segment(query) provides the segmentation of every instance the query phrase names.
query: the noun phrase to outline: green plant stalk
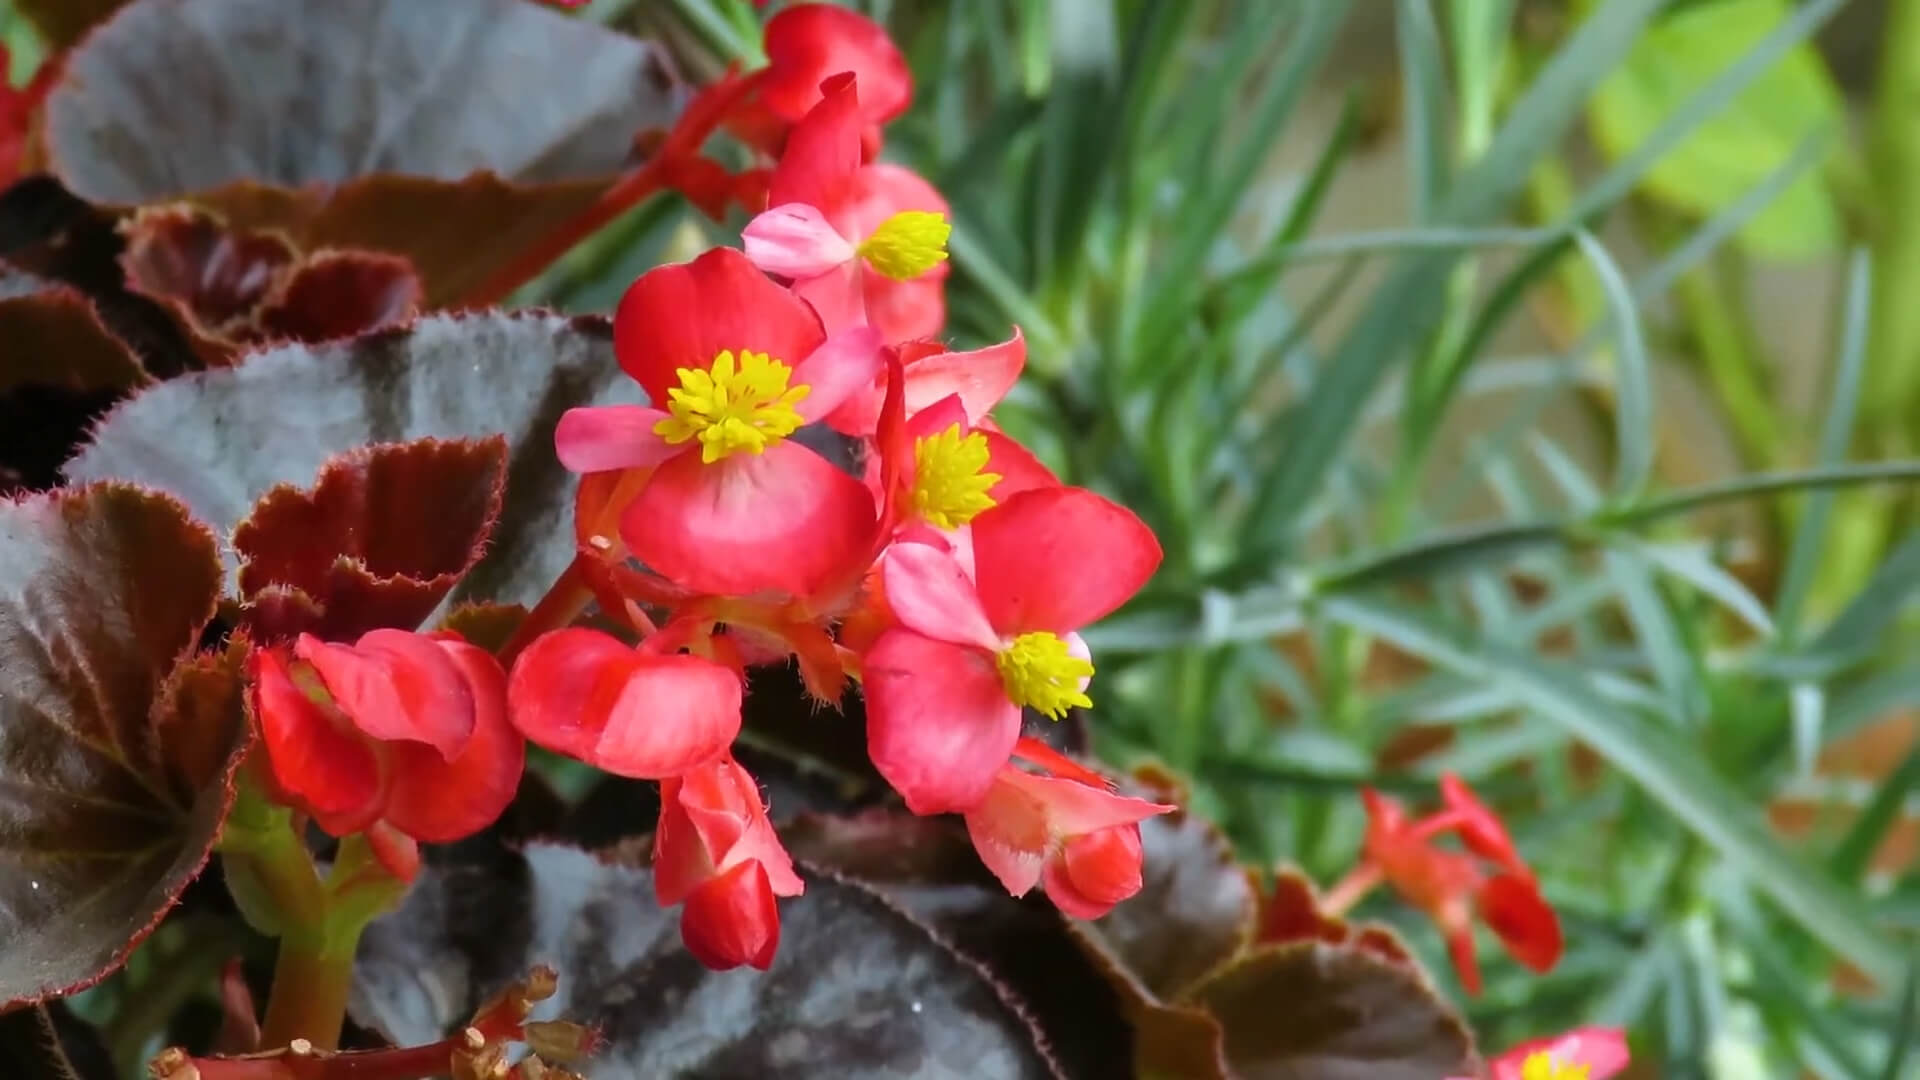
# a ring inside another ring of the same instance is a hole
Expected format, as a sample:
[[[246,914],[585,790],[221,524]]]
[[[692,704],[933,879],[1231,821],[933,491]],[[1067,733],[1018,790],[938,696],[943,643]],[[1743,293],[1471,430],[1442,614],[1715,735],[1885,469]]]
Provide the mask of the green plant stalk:
[[[1893,0],[1888,6],[1869,139],[1868,163],[1875,208],[1867,235],[1874,257],[1873,301],[1869,325],[1866,408],[1875,433],[1896,446],[1908,444],[1916,390],[1920,388],[1920,305],[1913,301],[1920,293],[1920,107],[1920,0]]]
[[[285,934],[281,939],[267,1011],[261,1029],[261,1046],[270,1048],[289,1045],[295,1038],[304,1038],[317,1049],[328,1050],[336,1048],[345,1014],[361,923],[338,935],[302,931]]]

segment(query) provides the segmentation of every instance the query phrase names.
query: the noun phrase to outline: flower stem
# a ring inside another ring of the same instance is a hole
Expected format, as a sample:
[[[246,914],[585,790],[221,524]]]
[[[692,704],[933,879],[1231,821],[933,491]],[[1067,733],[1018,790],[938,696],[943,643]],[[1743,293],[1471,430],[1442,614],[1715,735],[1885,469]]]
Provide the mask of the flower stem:
[[[346,1009],[355,952],[363,923],[332,931],[289,933],[282,937],[261,1038],[263,1047],[286,1046],[297,1038],[304,1038],[318,1049],[333,1049],[337,1044]]]
[[[466,299],[467,306],[486,307],[498,304],[581,242],[663,187],[660,170],[651,161],[631,169],[598,197],[592,204],[529,247],[470,292]]]
[[[580,552],[516,628],[497,655],[502,667],[510,670],[516,657],[541,634],[563,628],[584,612],[594,599],[594,594],[587,581],[585,570],[588,553]]]
[[[1352,908],[1383,880],[1380,870],[1370,863],[1363,862],[1352,870],[1321,898],[1319,905],[1320,913],[1329,918],[1339,918]]]

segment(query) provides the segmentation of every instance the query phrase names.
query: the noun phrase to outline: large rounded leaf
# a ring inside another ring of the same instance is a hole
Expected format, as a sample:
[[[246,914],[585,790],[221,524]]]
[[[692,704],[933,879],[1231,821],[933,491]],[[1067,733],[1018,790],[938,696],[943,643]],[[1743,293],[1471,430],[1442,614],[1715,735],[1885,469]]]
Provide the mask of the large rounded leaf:
[[[592,1078],[660,1077],[1037,1078],[1053,1075],[1021,1014],[977,968],[875,893],[827,874],[810,874],[805,895],[781,902],[782,940],[771,970],[715,973],[701,966],[679,941],[678,912],[656,906],[650,873],[560,845],[532,843],[508,864],[429,866],[399,911],[369,926],[357,957],[351,1008],[355,1018],[401,1044],[431,1041],[460,1025],[482,999],[532,963],[547,963],[559,970],[559,992],[537,1015],[596,1025],[605,1045],[576,1067]]]
[[[119,964],[200,870],[232,798],[231,777],[245,742],[240,647],[198,658],[191,654],[214,610],[221,575],[212,535],[171,499],[123,485],[100,485],[0,504],[0,943],[0,1009],[84,986]]]
[[[575,482],[555,457],[551,434],[561,412],[576,405],[637,401],[640,391],[615,365],[606,321],[539,314],[479,314],[425,317],[404,328],[317,346],[288,345],[256,353],[238,367],[198,373],[150,388],[114,409],[66,470],[69,479],[127,478],[174,494],[217,529],[231,530],[261,496],[278,484],[309,485],[329,458],[371,443],[505,434],[510,448],[505,506],[486,555],[455,590],[455,597],[531,603],[539,597],[572,556],[571,498]]]
[[[669,123],[680,96],[659,52],[651,45],[519,0],[136,0],[87,37],[71,56],[47,103],[46,144],[53,171],[90,201],[133,205],[191,197],[243,226],[281,226],[301,249],[360,246],[408,255],[426,280],[429,303],[455,299],[531,243],[588,205],[625,164],[634,133]]]

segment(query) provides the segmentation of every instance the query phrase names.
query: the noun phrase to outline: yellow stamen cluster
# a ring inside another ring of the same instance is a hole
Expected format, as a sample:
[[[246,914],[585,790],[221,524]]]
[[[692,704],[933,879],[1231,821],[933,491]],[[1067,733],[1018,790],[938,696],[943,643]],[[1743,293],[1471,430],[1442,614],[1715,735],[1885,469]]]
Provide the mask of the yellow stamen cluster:
[[[988,490],[1003,477],[984,471],[990,452],[985,434],[977,432],[962,436],[957,422],[938,434],[916,439],[914,447],[915,467],[912,501],[917,515],[926,522],[942,529],[953,529],[965,525],[981,512],[996,505]]]
[[[877,272],[891,278],[903,281],[918,277],[948,258],[947,245],[951,228],[944,212],[901,211],[884,220],[857,250]]]
[[[1522,1063],[1521,1080],[1588,1080],[1590,1073],[1589,1066],[1582,1064],[1564,1063],[1548,1052],[1538,1051],[1528,1055]]]
[[[808,385],[789,386],[791,368],[765,354],[742,350],[737,361],[732,350],[719,352],[709,370],[678,368],[680,386],[669,391],[668,417],[655,424],[654,432],[672,445],[698,438],[702,447],[702,462],[710,464],[738,451],[759,454],[797,430],[804,421],[793,407],[810,393]]]
[[[1020,634],[996,656],[996,665],[1009,700],[1023,707],[1031,707],[1055,720],[1061,719],[1070,707],[1090,708],[1093,703],[1081,688],[1081,680],[1092,677],[1095,669],[1089,660],[1071,654],[1066,641],[1053,633],[1041,631]]]

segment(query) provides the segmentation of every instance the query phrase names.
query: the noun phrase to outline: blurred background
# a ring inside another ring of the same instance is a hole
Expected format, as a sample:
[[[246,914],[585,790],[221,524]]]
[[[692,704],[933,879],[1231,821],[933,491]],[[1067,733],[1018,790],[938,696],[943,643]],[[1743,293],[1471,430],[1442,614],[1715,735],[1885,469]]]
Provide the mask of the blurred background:
[[[1139,602],[1090,633],[1103,676],[1094,733],[1111,763],[1165,762],[1250,861],[1333,881],[1353,863],[1365,823],[1358,792],[1371,785],[1425,803],[1442,771],[1459,772],[1503,812],[1568,927],[1568,956],[1547,978],[1497,958],[1468,1016],[1490,1047],[1581,1023],[1623,1024],[1656,1052],[1658,1076],[1889,1078],[1920,1075],[1915,999],[1920,943],[1920,653],[1911,597],[1920,581],[1920,538],[1913,529],[1920,434],[1920,1],[1872,0],[865,0],[909,53],[918,92],[885,152],[931,178],[954,203],[950,336],[959,348],[1027,334],[1030,374],[997,416],[1071,481],[1103,490],[1141,512],[1165,541],[1168,564]],[[639,271],[733,237],[672,200],[656,199],[573,253],[517,301],[605,311]],[[733,0],[595,0],[584,15],[669,41],[683,74],[697,83],[758,48],[750,6]],[[1388,897],[1361,912],[1399,923],[1438,980],[1452,979],[1433,930]],[[34,68],[36,44],[0,2],[16,82]]]

